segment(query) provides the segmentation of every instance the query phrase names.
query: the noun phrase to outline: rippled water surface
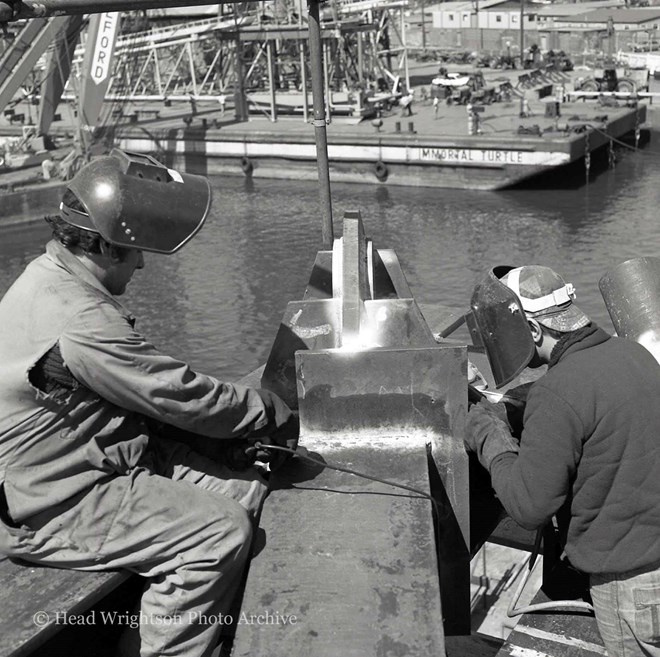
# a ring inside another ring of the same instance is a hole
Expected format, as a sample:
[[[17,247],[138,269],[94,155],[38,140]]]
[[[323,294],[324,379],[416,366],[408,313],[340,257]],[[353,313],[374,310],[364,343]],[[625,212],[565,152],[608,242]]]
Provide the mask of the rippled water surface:
[[[497,193],[333,184],[332,193],[336,236],[341,235],[341,220],[345,210],[361,210],[366,231],[377,248],[394,248],[417,300],[466,307],[475,281],[493,265],[537,263],[554,267],[578,288],[578,304],[610,331],[611,323],[598,288],[598,279],[612,266],[630,257],[660,255],[660,133],[655,133],[642,153],[620,151],[617,168],[603,172],[587,186],[554,190],[517,190]],[[251,371],[265,360],[287,302],[302,297],[316,252],[322,247],[317,185],[303,182],[213,178],[214,204],[212,215],[200,234],[179,254],[170,257],[146,254],[146,269],[138,272],[123,300],[138,318],[138,327],[161,348],[189,361],[198,369],[231,380]],[[0,294],[4,292],[26,263],[41,252],[49,234],[45,225],[37,223],[17,228],[0,228]]]

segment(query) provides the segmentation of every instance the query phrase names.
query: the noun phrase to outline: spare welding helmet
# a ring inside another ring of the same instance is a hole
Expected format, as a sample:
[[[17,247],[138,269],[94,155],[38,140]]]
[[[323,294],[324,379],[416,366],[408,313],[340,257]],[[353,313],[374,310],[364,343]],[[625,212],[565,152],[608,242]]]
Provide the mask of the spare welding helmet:
[[[625,261],[608,271],[599,281],[599,287],[617,335],[643,344],[655,357],[660,363],[660,257],[640,257]]]
[[[203,176],[182,173],[166,167],[151,156],[113,149],[109,155],[96,158],[82,168],[68,184],[60,206],[60,215],[67,223],[99,234],[108,242],[118,246],[168,254],[176,252],[196,234],[202,226],[210,210],[212,196],[209,181]]]
[[[513,267],[501,266],[491,269],[480,282],[475,286],[471,300],[472,317],[470,323],[477,334],[474,338],[474,343],[483,345],[494,377],[495,383],[498,388],[512,381],[531,362],[536,350],[535,346],[522,304],[516,293],[501,280]]]

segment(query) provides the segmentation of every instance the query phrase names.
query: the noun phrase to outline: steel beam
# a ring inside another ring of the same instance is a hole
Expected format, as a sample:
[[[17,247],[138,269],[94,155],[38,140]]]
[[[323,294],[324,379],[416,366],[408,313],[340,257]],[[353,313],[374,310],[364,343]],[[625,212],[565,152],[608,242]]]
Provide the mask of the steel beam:
[[[48,53],[47,61],[42,77],[40,88],[40,94],[39,117],[37,123],[37,135],[47,135],[53,120],[55,112],[60,102],[67,81],[69,77],[76,44],[83,26],[83,16],[71,16],[66,19],[67,23],[62,32],[62,38],[56,39],[52,49]]]
[[[35,21],[28,23],[11,48],[5,52],[0,63],[0,110],[4,109],[9,101],[13,98],[36,65],[39,59],[50,45],[67,25],[69,20],[65,17],[60,17]]]
[[[185,0],[185,3],[180,0],[105,0],[101,3],[88,0],[26,0],[22,1],[6,0],[0,3],[0,22],[7,22],[22,19],[44,18],[56,16],[84,14],[91,14],[120,11],[132,11],[150,9],[160,9],[184,6],[200,6],[214,4],[235,4],[240,0],[222,0],[211,3],[206,0]]]

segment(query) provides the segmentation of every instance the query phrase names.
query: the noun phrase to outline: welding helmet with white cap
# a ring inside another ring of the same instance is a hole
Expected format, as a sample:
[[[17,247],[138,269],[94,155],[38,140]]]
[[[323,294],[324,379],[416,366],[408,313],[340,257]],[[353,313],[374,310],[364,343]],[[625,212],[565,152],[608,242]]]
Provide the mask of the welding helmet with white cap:
[[[109,155],[96,158],[82,168],[68,184],[60,206],[60,215],[66,223],[97,233],[109,243],[123,247],[168,254],[176,252],[196,234],[202,226],[209,212],[212,198],[210,185],[206,177],[183,173],[167,168],[151,156],[126,152],[114,148]]]
[[[570,283],[566,283],[562,277],[549,267],[534,265],[530,265],[512,269],[502,277],[501,281],[518,296],[527,317],[535,319],[539,324],[559,332],[570,332],[586,326],[590,323],[590,318],[573,303],[576,297],[574,286]]]
[[[530,363],[536,352],[536,348],[527,320],[533,318],[544,326],[563,332],[575,330],[589,324],[590,320],[573,302],[575,293],[572,285],[568,284],[550,268],[536,265],[515,268],[508,266],[496,267],[476,286],[472,298],[472,319],[486,352],[497,387],[501,387],[515,378]]]
[[[502,277],[514,268],[502,266],[490,270],[482,280],[475,286],[471,300],[471,317],[468,322],[473,332],[473,341],[484,346],[495,382],[498,388],[510,382],[528,365],[535,353],[535,345],[520,301],[515,293],[501,281]]]

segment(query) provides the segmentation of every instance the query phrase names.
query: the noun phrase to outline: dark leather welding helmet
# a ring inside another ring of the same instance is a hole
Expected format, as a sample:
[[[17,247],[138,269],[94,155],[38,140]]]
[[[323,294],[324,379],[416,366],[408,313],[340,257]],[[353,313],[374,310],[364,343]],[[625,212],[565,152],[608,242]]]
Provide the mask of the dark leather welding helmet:
[[[475,343],[483,345],[495,380],[496,387],[500,387],[510,382],[529,364],[535,353],[535,346],[521,302],[517,295],[499,279],[515,268],[507,266],[501,266],[490,270],[482,280],[475,286],[471,301],[472,318],[470,324],[477,333]]]
[[[641,257],[625,261],[608,271],[599,281],[599,287],[617,335],[636,341],[644,345],[660,363],[660,257]]]
[[[99,233],[107,242],[119,246],[169,254],[177,251],[196,234],[203,224],[209,212],[212,198],[210,184],[205,177],[183,173],[167,168],[152,157],[113,149],[109,155],[96,158],[82,168],[68,184],[60,206],[60,214],[63,220],[77,227]]]

